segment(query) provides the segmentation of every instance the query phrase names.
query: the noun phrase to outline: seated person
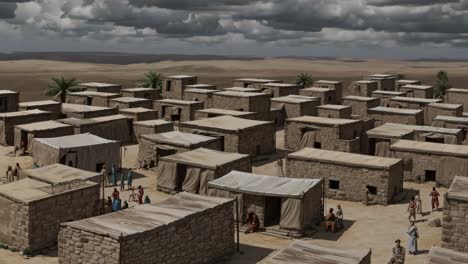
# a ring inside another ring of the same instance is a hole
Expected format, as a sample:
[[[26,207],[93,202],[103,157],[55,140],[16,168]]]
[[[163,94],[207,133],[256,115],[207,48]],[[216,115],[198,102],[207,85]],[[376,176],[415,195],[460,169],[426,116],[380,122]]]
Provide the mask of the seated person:
[[[329,232],[327,231],[335,232],[336,218],[335,214],[332,212],[334,211],[333,208],[330,208],[328,213],[325,218],[325,231]]]
[[[245,232],[246,234],[256,232],[258,231],[260,224],[258,217],[256,213],[252,211],[253,212],[248,213],[247,219],[246,223],[248,228],[247,229]]]

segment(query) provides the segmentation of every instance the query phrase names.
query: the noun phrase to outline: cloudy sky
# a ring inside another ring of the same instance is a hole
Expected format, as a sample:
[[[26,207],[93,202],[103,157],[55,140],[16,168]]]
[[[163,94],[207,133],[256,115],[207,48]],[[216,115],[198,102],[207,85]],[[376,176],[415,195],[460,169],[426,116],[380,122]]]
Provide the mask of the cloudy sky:
[[[378,57],[417,58],[468,58],[468,0],[255,0],[40,0],[36,1],[20,0],[0,0],[0,52],[21,51],[112,51],[138,53],[214,54],[231,55],[284,56]]]

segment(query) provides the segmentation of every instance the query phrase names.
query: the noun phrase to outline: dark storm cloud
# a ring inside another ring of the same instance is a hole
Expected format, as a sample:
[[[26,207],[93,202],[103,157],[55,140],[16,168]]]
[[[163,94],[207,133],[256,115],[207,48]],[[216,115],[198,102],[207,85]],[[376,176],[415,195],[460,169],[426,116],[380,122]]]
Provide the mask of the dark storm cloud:
[[[16,7],[16,3],[8,2],[1,2],[0,0],[0,19],[9,19],[14,18],[15,14]]]
[[[400,6],[398,5],[405,6],[423,6],[436,4],[451,3],[456,3],[461,2],[458,0],[370,0],[367,2],[371,5],[382,6]]]

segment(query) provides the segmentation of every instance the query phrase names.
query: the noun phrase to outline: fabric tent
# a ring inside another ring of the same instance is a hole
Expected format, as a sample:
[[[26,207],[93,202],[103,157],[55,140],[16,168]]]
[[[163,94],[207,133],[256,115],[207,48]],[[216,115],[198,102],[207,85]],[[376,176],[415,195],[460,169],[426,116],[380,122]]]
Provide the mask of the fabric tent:
[[[391,156],[391,152],[389,146],[390,148],[390,142],[386,141],[379,141],[381,142],[376,142],[375,147],[375,156],[385,157],[389,157]]]
[[[300,142],[300,148],[302,148],[309,147],[314,148],[314,146],[316,138],[316,131],[306,131],[303,135]]]
[[[306,225],[312,224],[315,220],[320,219],[322,214],[320,206],[321,201],[322,189],[321,185],[322,179],[310,179],[288,178],[255,174],[236,171],[232,171],[224,176],[208,183],[208,195],[215,196],[232,198],[237,196],[241,198],[245,195],[256,195],[264,197],[281,197],[281,205],[280,228],[296,230],[303,230]],[[313,200],[318,198],[318,201]]]

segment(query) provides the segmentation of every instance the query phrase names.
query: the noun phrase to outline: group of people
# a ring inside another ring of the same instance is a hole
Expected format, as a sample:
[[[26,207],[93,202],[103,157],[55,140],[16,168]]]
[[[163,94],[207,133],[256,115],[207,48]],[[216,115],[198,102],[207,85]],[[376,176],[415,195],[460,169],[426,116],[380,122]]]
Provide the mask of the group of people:
[[[408,229],[407,234],[409,235],[408,246],[408,253],[411,254],[416,255],[418,250],[417,241],[419,238],[419,233],[414,221],[412,221],[409,228]],[[395,245],[392,250],[392,257],[388,263],[389,264],[404,264],[405,262],[406,252],[405,248],[401,245],[401,241],[402,240],[398,239],[395,241]]]
[[[128,170],[127,177],[125,177],[125,173],[124,172],[121,168],[117,169],[116,170],[115,164],[113,164],[111,170],[110,175],[111,177],[109,181],[109,179],[107,169],[105,165],[103,165],[103,167],[101,171],[105,180],[105,185],[108,186],[117,186],[118,180],[117,176],[120,174],[120,191],[124,191],[125,189],[125,181],[127,181],[127,190],[130,190],[133,186],[133,175],[132,170],[130,167]]]
[[[422,206],[422,199],[419,191],[415,196],[411,198],[409,203],[408,206],[408,211],[409,215],[408,218],[410,222],[412,217],[414,222],[415,220],[416,222],[416,214],[420,214],[423,215]],[[436,187],[433,187],[431,192],[429,195],[430,199],[431,197],[431,202],[432,212],[434,211],[438,211],[439,209],[439,198],[440,194],[439,193],[436,189]]]
[[[6,177],[6,182],[9,183],[16,181],[18,181],[20,178],[20,172],[22,168],[21,167],[18,162],[15,166],[14,169],[12,166],[8,166],[5,177]]]
[[[125,209],[129,208],[128,200],[124,200],[124,202],[122,206],[120,195],[120,192],[115,187],[112,194],[112,196],[108,196],[107,200],[107,204],[108,208],[110,208],[112,212],[114,212]],[[144,195],[144,190],[142,186],[138,186],[138,204],[148,204],[152,203],[148,195],[145,196]],[[143,201],[143,196],[144,196],[144,200]]]
[[[337,209],[335,210],[332,208],[330,208],[328,213],[325,218],[325,231],[328,232],[334,232],[340,229],[344,229],[344,216],[343,211],[341,207],[341,205],[337,205]]]

